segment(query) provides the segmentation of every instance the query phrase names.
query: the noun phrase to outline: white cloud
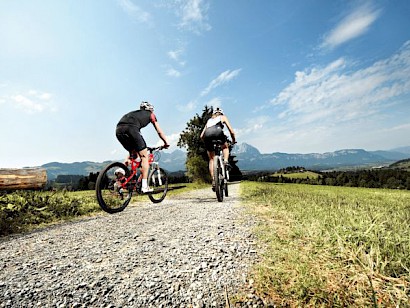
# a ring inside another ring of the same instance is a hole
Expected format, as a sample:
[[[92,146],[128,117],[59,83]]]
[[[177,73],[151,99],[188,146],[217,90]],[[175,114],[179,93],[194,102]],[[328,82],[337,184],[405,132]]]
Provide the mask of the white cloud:
[[[42,104],[35,102],[32,100],[20,94],[18,95],[11,96],[11,100],[13,101],[15,106],[20,109],[24,109],[22,110],[29,113],[34,112],[40,112],[44,110],[45,108],[46,107]]]
[[[181,60],[181,58],[184,52],[184,50],[183,48],[179,48],[181,49],[171,50],[167,52],[168,57],[176,63],[180,67],[184,67],[185,65],[185,61]],[[173,67],[172,67],[167,70],[167,75],[173,77],[179,77],[181,76],[181,72]]]
[[[174,133],[170,135],[165,136],[167,137],[168,142],[171,147],[171,150],[177,147],[177,143],[180,137],[180,133]],[[163,142],[161,141],[158,146],[163,144]]]
[[[202,31],[209,31],[211,28],[207,21],[207,13],[209,6],[207,2],[203,0],[183,0],[179,9],[179,13],[178,13],[181,17],[181,21],[180,26],[193,32],[198,34]]]
[[[182,48],[174,50],[172,50],[168,51],[167,56],[168,54],[168,57],[176,62],[180,65],[183,66],[185,65],[185,61],[181,60],[181,58],[184,53],[184,49]]]
[[[241,70],[242,69],[237,69],[233,71],[227,70],[222,73],[216,78],[210,82],[206,89],[205,89],[201,92],[201,96],[205,96],[206,95],[213,89],[219,86],[228,82],[238,76]]]
[[[401,48],[399,52],[388,59],[376,62],[371,66],[354,71],[344,70],[350,65],[343,59],[339,59],[323,68],[315,68],[302,72],[296,72],[294,82],[289,85],[275,98],[271,102],[276,108],[283,107],[279,119],[294,118],[297,125],[312,123],[316,121],[333,122],[343,122],[360,118],[374,114],[384,108],[395,98],[410,93],[410,40]]]
[[[237,130],[241,142],[249,140],[254,145],[263,152],[281,151],[302,153],[332,151],[344,148],[363,148],[371,150],[392,148],[402,143],[403,137],[410,133],[409,116],[407,112],[410,95],[410,40],[404,44],[400,50],[388,58],[376,62],[369,66],[357,69],[348,60],[341,58],[323,67],[315,67],[304,71],[296,72],[294,81],[281,91],[271,102],[271,110],[263,109],[263,115],[272,114],[277,117],[261,122],[256,118],[251,120],[243,127]]]
[[[151,15],[147,12],[143,10],[132,2],[131,0],[118,0],[118,2],[122,9],[131,17],[135,20],[142,23],[150,23],[151,19]]]
[[[191,101],[185,105],[177,105],[177,109],[181,112],[190,112],[194,111],[197,106],[197,102],[195,101]]]
[[[30,90],[27,94],[20,94],[12,95],[8,97],[2,97],[3,104],[9,102],[14,108],[20,109],[27,113],[37,113],[42,112],[47,110],[56,111],[57,109],[50,101],[52,97],[52,94],[44,92],[39,92],[34,90]]]
[[[391,127],[384,129],[386,132],[399,131],[410,131],[410,123],[406,124],[403,124]],[[409,134],[405,133],[407,134],[403,134],[403,136],[408,136]]]
[[[173,60],[178,61],[179,55],[180,57],[181,51],[179,50],[173,50],[171,51],[170,51],[167,53],[170,59],[171,58]]]
[[[171,68],[167,70],[167,75],[173,77],[180,77],[181,75],[181,73],[177,70],[173,68]]]
[[[216,97],[210,100],[205,104],[208,106],[212,106],[214,109],[218,107],[221,107],[221,103],[222,103],[221,99],[218,97]]]
[[[334,48],[344,43],[357,37],[362,35],[368,31],[370,26],[375,22],[380,15],[380,10],[377,10],[370,6],[371,5],[366,4],[361,6],[357,8],[343,19],[338,25],[325,36],[323,42],[321,46],[323,48]]]
[[[261,131],[265,129],[267,124],[270,126],[269,123],[271,120],[269,116],[258,116],[260,117],[249,118],[246,122],[246,123],[245,127],[239,128],[234,128],[234,129],[238,138],[248,135],[253,136]]]

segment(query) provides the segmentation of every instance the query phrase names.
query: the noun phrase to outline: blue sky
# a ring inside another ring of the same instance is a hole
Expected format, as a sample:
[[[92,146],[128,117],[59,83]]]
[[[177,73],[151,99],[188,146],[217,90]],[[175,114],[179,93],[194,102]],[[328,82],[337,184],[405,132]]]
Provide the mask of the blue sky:
[[[126,153],[115,138],[115,125],[123,114],[137,108],[142,100],[153,102],[158,120],[174,149],[180,134],[188,121],[206,105],[223,108],[237,133],[238,142],[246,142],[256,147],[262,152],[319,153],[349,148],[362,148],[368,150],[386,150],[410,144],[410,0],[389,1],[285,0],[265,1],[225,0],[221,1],[197,0],[154,1],[150,0],[59,1],[51,0],[0,0],[0,128],[2,132],[0,158],[0,167],[37,166],[48,162],[101,161],[123,158]],[[159,139],[150,125],[142,131],[148,144],[158,144]]]

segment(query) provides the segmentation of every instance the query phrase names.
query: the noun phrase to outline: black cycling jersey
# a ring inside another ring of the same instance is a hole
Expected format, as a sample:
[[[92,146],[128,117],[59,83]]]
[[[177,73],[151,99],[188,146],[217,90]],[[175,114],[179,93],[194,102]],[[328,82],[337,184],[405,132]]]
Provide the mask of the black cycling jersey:
[[[133,125],[138,127],[139,129],[144,127],[148,125],[149,123],[153,123],[157,121],[155,116],[153,112],[146,110],[137,110],[128,113],[122,117],[118,123],[118,125]]]
[[[143,137],[140,132],[140,129],[146,126],[150,123],[154,123],[157,121],[156,117],[153,112],[145,110],[137,110],[128,113],[121,118],[117,125],[116,130],[116,136],[119,141],[123,146],[123,147],[131,153],[135,151],[139,152],[147,147],[146,143]]]
[[[222,122],[220,121],[213,125],[206,128],[204,133],[204,137],[205,147],[208,151],[213,151],[214,149],[214,145],[213,141],[217,141],[221,144],[225,143],[227,141],[227,137],[225,135],[223,131],[224,126]]]

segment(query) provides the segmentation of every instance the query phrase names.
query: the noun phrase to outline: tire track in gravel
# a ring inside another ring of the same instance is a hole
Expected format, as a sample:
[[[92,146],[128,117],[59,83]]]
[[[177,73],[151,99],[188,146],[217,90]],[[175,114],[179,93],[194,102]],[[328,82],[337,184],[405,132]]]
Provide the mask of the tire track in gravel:
[[[218,203],[215,194],[210,188],[194,191],[169,198],[158,204],[152,204],[149,200],[131,205],[122,212],[114,215],[105,214],[68,223],[64,223],[25,234],[11,236],[0,239],[0,307],[91,307],[220,307],[226,304],[225,293],[234,294],[247,284],[246,275],[256,256],[253,239],[250,233],[251,220],[241,215],[242,209],[239,197],[239,184],[229,185],[231,196]],[[252,294],[247,297],[252,301]]]

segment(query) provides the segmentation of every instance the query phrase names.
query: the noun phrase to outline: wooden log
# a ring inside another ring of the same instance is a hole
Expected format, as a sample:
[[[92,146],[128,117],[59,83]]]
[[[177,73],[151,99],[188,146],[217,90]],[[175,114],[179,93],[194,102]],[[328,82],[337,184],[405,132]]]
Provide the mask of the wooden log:
[[[0,168],[0,190],[20,190],[41,189],[45,187],[47,180],[47,176],[45,168],[28,168],[18,169],[4,168]]]

